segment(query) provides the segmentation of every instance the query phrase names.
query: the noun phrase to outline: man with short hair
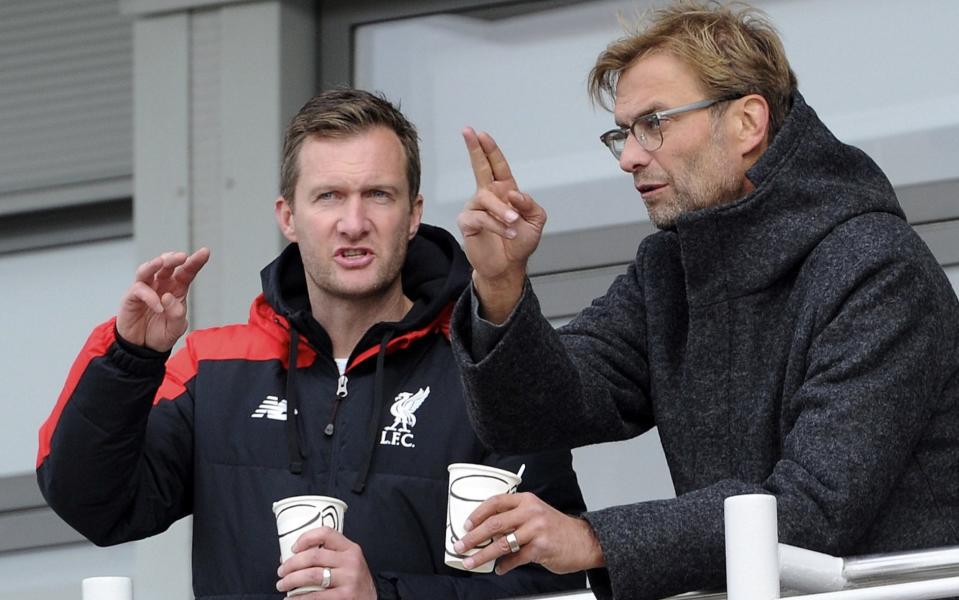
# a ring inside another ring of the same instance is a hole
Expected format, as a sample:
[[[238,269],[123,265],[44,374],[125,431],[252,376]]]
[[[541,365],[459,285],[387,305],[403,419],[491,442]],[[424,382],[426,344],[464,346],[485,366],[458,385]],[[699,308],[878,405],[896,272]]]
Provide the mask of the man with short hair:
[[[653,11],[646,26],[613,43],[600,55],[589,81],[595,98],[612,97],[616,127],[601,138],[634,182],[659,232],[643,240],[627,272],[569,324],[555,332],[542,316],[525,269],[546,221],[545,211],[518,188],[503,154],[489,135],[464,131],[478,187],[458,219],[474,270],[471,287],[454,310],[452,343],[463,372],[471,416],[482,440],[504,452],[578,446],[633,437],[658,426],[677,498],[610,507],[574,518],[551,509],[529,494],[491,499],[473,513],[460,552],[491,536],[501,541],[472,557],[476,565],[499,556],[498,572],[535,561],[558,573],[587,568],[598,597],[654,598],[724,585],[723,499],[757,492],[777,497],[780,541],[840,556],[959,544],[959,304],[941,267],[905,219],[889,181],[862,151],[838,142],[802,98],[776,32],[758,11],[711,2],[682,2]]]
[[[523,456],[501,456],[483,448],[470,427],[447,334],[451,306],[468,282],[469,266],[456,241],[445,231],[422,223],[418,139],[414,127],[389,101],[361,90],[327,91],[310,100],[292,120],[285,136],[280,196],[274,204],[277,223],[290,244],[262,273],[264,293],[254,300],[248,323],[191,332],[183,348],[166,360],[186,328],[186,295],[211,252],[166,253],[140,266],[116,317],[94,331],[73,367],[57,405],[41,430],[37,476],[47,502],[69,523],[97,544],[114,544],[158,534],[184,515],[193,514],[193,584],[196,598],[271,598],[309,584],[327,588],[303,598],[503,598],[584,587],[584,575],[558,576],[534,565],[507,578],[458,571],[443,564],[449,463],[485,463],[515,472],[525,463],[522,488],[540,494],[560,510],[577,513],[585,509],[567,451],[558,450]],[[347,503],[343,533],[324,527],[304,533],[294,545],[294,556],[281,565],[272,502],[309,493],[337,497]]]

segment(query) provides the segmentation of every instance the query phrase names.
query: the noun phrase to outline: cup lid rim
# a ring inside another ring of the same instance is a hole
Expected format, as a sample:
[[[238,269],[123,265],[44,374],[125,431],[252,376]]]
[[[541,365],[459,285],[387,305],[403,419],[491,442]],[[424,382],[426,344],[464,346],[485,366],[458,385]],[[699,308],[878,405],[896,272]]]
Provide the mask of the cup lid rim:
[[[324,502],[342,507],[343,512],[347,511],[348,506],[346,502],[338,498],[328,496],[316,495],[301,495],[286,497],[275,501],[272,505],[275,513],[277,507],[283,506],[293,502],[318,501]]]
[[[517,473],[494,467],[487,465],[472,463],[453,463],[448,466],[448,470],[451,474],[454,469],[462,468],[464,469],[468,468],[486,472],[492,474],[506,476],[517,480],[517,485],[522,482],[522,478],[517,475]]]

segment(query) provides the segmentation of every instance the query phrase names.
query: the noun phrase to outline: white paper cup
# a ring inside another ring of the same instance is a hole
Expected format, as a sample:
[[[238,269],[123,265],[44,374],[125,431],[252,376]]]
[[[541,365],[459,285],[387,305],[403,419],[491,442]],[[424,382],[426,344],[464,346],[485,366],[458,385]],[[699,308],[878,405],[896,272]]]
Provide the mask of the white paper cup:
[[[348,505],[341,500],[331,497],[307,495],[286,498],[273,503],[273,511],[276,518],[281,560],[285,561],[293,556],[292,545],[304,532],[324,526],[343,532],[344,515]],[[286,596],[294,596],[323,589],[318,586],[304,586],[290,591]]]
[[[90,577],[82,580],[82,600],[132,600],[133,596],[133,591],[132,580],[128,577]]]
[[[485,541],[464,554],[457,554],[452,546],[465,535],[463,524],[470,514],[485,500],[495,495],[515,492],[522,479],[515,473],[480,464],[455,463],[448,466],[449,474],[448,501],[445,547],[445,564],[458,569],[481,573],[492,572],[494,565],[492,561],[468,570],[463,565],[463,560],[489,545],[493,540]]]

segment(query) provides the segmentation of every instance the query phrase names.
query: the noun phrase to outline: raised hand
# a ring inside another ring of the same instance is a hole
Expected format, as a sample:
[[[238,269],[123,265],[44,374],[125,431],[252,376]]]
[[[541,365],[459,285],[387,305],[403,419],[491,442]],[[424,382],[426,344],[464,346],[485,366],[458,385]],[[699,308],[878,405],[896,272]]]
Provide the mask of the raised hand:
[[[546,221],[546,213],[528,194],[520,192],[505,157],[491,136],[466,128],[463,134],[477,185],[476,193],[467,203],[458,218],[458,224],[464,238],[464,249],[474,269],[473,280],[475,290],[481,302],[481,311],[484,317],[496,323],[504,321],[521,296],[529,257],[537,247]]]
[[[161,352],[169,351],[187,329],[187,292],[196,275],[209,259],[210,251],[206,248],[201,248],[191,255],[181,252],[167,252],[141,265],[136,272],[135,280],[122,297],[116,323],[118,333],[125,341]]]
[[[501,575],[523,564],[536,563],[555,573],[561,574],[605,566],[605,560],[599,543],[591,527],[585,520],[567,515],[550,506],[532,493],[495,495],[481,504],[469,517],[465,526],[468,532],[454,547],[458,553],[463,553],[490,538],[494,542],[464,561],[464,566],[470,568],[498,559],[495,572]]]
[[[330,527],[320,527],[303,533],[293,546],[294,555],[281,564],[277,572],[280,578],[276,585],[277,591],[284,592],[305,586],[325,587],[322,591],[300,596],[303,600],[324,599],[330,598],[360,600],[376,600],[377,594],[373,579],[360,546]]]

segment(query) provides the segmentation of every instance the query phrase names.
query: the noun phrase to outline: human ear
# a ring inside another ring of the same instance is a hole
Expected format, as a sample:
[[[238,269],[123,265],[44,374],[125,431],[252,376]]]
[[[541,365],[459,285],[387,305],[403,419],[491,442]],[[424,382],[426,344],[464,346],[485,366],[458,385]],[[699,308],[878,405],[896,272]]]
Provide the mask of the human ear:
[[[744,156],[763,151],[768,144],[767,137],[769,126],[770,116],[769,105],[763,96],[756,94],[751,94],[737,100],[736,121],[736,135],[741,147],[741,152]]]
[[[282,195],[275,200],[275,216],[280,231],[289,242],[297,242],[294,224],[294,216],[292,204],[286,200]]]
[[[417,232],[422,219],[423,205],[424,201],[422,195],[417,195],[415,199],[412,200],[411,211],[411,215],[408,239],[412,240],[415,236]]]

